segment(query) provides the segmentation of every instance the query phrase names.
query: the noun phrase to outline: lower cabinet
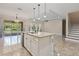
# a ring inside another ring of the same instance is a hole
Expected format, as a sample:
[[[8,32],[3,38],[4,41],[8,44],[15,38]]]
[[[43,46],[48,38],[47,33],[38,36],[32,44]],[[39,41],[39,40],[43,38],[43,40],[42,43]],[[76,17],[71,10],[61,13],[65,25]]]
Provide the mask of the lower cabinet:
[[[25,34],[24,36],[25,38],[24,39],[24,43],[25,49],[26,47],[29,52],[31,51],[31,46],[30,48],[31,42],[30,44],[32,37],[30,36]]]
[[[50,36],[45,37],[41,38],[36,37],[29,35],[26,34],[25,36],[26,38],[24,40],[24,44],[25,48],[27,48],[29,52],[33,55],[38,56],[50,56],[52,52],[52,46],[51,42],[52,44]]]
[[[31,40],[31,53],[34,55],[38,55],[38,41],[35,41],[34,38]]]

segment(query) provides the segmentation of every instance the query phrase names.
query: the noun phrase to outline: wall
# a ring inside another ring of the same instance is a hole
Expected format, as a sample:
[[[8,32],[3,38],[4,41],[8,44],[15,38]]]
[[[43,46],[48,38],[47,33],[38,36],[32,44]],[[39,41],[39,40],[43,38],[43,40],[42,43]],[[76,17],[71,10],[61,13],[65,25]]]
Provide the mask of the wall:
[[[22,31],[28,32],[29,31],[29,27],[31,23],[31,20],[28,19],[24,20],[23,24],[24,22],[23,27],[24,25],[23,29],[25,30]]]
[[[70,19],[69,14],[67,14],[66,17],[66,35],[67,37],[69,33],[70,33],[72,25]]]
[[[42,26],[41,27],[42,31],[47,32],[55,33],[58,34],[62,35],[62,20],[50,20],[52,21],[45,22],[41,22]],[[29,26],[32,22],[29,20],[25,20],[24,27],[24,31],[27,32],[28,32],[29,28]]]
[[[44,25],[44,31],[54,33],[63,35],[62,34],[62,20],[50,20],[52,21],[45,22]]]
[[[75,12],[69,13],[70,20],[72,24],[76,24],[79,23],[79,11],[77,11]]]

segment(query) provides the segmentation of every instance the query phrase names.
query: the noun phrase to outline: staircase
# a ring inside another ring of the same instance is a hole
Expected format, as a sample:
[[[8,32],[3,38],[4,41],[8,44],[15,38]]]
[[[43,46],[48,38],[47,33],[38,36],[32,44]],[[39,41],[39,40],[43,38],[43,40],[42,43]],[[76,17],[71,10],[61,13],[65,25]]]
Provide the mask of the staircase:
[[[73,25],[70,32],[67,37],[69,39],[79,40],[79,24],[74,24],[76,25]]]

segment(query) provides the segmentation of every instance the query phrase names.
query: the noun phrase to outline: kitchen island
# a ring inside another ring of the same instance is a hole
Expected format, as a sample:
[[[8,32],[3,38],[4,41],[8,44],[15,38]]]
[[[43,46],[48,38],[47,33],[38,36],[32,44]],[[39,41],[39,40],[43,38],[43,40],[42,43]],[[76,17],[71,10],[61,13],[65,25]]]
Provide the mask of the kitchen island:
[[[24,33],[24,47],[34,56],[51,56],[53,52],[52,49],[52,33],[44,32],[32,33],[28,32],[30,33]]]

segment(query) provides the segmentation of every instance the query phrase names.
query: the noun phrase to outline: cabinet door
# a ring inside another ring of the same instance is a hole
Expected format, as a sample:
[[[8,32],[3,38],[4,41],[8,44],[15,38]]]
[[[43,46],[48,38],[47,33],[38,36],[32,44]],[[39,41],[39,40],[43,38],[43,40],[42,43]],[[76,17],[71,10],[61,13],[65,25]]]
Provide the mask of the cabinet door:
[[[31,51],[33,55],[37,56],[38,54],[38,38],[33,37],[33,39],[31,41]]]
[[[28,35],[26,35],[26,47],[30,52],[31,50],[31,40],[34,38],[32,36]]]
[[[30,48],[30,40],[28,35],[26,34],[24,34],[24,44],[25,48],[29,50]]]
[[[24,34],[24,47],[26,47],[26,34]]]
[[[49,37],[44,37],[40,39],[40,55],[43,56],[49,56],[49,49],[50,51],[49,44],[50,43],[49,40],[50,40]]]

